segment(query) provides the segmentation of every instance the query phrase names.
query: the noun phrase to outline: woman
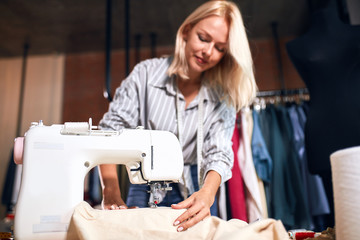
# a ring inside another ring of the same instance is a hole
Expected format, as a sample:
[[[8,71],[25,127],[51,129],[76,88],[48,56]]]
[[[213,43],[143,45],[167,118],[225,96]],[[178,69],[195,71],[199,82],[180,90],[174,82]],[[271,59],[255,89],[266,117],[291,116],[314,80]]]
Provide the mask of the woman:
[[[195,10],[183,23],[178,30],[177,35],[174,57],[153,59],[144,61],[138,64],[127,78],[116,91],[114,99],[99,125],[102,129],[110,129],[133,128],[140,125],[149,129],[164,130],[172,132],[178,136],[183,148],[184,164],[184,177],[182,183],[173,185],[173,190],[166,194],[160,206],[170,206],[175,209],[188,209],[173,222],[178,231],[183,231],[191,227],[212,213],[216,213],[215,205],[210,209],[214,202],[216,193],[220,185],[231,177],[231,170],[233,162],[233,154],[231,146],[231,139],[234,127],[236,114],[241,108],[249,104],[256,93],[256,84],[254,79],[251,54],[240,12],[235,3],[227,1],[208,1]],[[103,209],[117,209],[132,206],[146,207],[149,199],[144,185],[130,185],[127,204],[121,198],[116,169],[115,165],[101,165],[100,170],[103,189]]]

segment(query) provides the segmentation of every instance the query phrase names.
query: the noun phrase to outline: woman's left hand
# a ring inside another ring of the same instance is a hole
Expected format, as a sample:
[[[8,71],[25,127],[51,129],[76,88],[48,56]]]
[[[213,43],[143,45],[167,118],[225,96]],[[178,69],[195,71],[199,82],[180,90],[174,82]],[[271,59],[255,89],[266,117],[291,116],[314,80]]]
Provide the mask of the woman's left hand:
[[[211,215],[210,208],[214,202],[216,193],[221,181],[220,175],[214,171],[209,171],[204,182],[204,186],[197,192],[193,193],[190,197],[183,201],[177,204],[173,204],[172,207],[174,209],[181,209],[188,208],[185,212],[177,218],[173,224],[175,226],[177,226],[177,231],[179,232],[184,231],[193,226],[207,217]]]
[[[185,212],[174,221],[174,226],[178,226],[177,229],[178,232],[184,231],[193,226],[208,216],[210,216],[210,208],[214,201],[214,197],[202,189],[199,191],[194,193],[187,199],[177,204],[173,204],[172,207],[174,209],[181,209],[188,208]]]

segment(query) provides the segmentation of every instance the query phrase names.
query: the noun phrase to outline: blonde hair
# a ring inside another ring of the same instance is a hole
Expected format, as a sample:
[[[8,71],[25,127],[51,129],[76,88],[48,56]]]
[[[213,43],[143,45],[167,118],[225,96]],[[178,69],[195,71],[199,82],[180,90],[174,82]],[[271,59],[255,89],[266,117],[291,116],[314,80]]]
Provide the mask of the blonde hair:
[[[212,0],[203,4],[187,17],[180,27],[177,32],[174,59],[168,70],[170,76],[174,74],[179,76],[184,79],[188,79],[188,66],[185,55],[185,47],[186,43],[183,37],[183,33],[189,26],[192,27],[197,24],[201,20],[210,16],[217,16],[224,17],[229,24],[228,50],[218,64],[204,73],[204,79],[207,79],[209,84],[216,89],[222,100],[235,107],[237,111],[250,104],[256,95],[257,88],[254,76],[253,63],[249,45],[246,33],[241,14],[236,4],[230,1]]]

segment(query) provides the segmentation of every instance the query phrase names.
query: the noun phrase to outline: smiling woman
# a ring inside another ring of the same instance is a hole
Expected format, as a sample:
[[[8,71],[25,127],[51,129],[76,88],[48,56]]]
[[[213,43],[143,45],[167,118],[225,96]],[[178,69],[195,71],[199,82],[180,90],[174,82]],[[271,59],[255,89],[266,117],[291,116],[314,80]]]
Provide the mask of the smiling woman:
[[[185,166],[181,182],[172,185],[173,191],[162,194],[162,200],[155,202],[160,206],[171,206],[175,209],[187,209],[174,221],[177,231],[183,231],[193,226],[208,216],[217,214],[216,194],[220,184],[231,178],[231,170],[233,162],[233,153],[231,140],[235,124],[236,112],[250,103],[255,96],[257,87],[254,78],[252,60],[248,42],[240,12],[236,4],[229,1],[208,1],[199,7],[183,22],[177,33],[174,57],[150,59],[139,63],[116,91],[114,99],[99,125],[103,129],[119,130],[123,128],[133,128],[140,125],[153,130],[164,130],[169,131],[177,135],[182,146]],[[147,186],[139,185],[130,185],[126,203],[121,197],[115,165],[101,165],[100,170],[103,189],[103,208],[108,209],[119,209],[129,206],[146,207],[153,198],[152,194],[147,194]]]
[[[188,24],[183,34],[183,37],[186,42],[185,51],[185,55],[188,65],[188,78],[184,79],[179,76],[177,79],[179,89],[183,94],[186,99],[186,108],[196,96],[201,86],[201,74],[205,71],[217,65],[223,57],[225,53],[225,47],[227,47],[229,25],[223,17],[216,16],[212,16],[202,20],[191,28]]]
[[[188,26],[185,30],[183,34],[184,39],[187,43],[185,49],[185,53],[187,61],[189,64],[189,75],[198,75],[197,79],[201,73],[213,67],[221,60],[224,55],[225,49],[227,46],[229,27],[229,25],[223,17],[212,16],[202,20],[193,27]],[[195,68],[198,66],[201,68],[199,69]],[[197,64],[192,64],[195,62]]]
[[[253,73],[253,62],[245,29],[240,11],[234,3],[226,1],[210,1],[197,8],[194,12],[188,16],[179,28],[177,32],[174,60],[170,66],[168,71],[169,75],[175,74],[182,79],[188,79],[189,70],[187,64],[190,64],[187,54],[188,50],[190,44],[186,41],[192,31],[196,33],[200,42],[204,41],[204,45],[210,47],[211,44],[205,44],[206,42],[214,44],[215,49],[219,53],[221,61],[207,69],[203,72],[204,78],[209,80],[206,82],[214,88],[218,88],[223,92],[219,93],[222,98],[233,106],[238,110],[247,105],[254,96],[252,94],[257,91]],[[208,25],[204,30],[204,23]],[[202,57],[202,53],[195,56]],[[229,81],[225,80],[232,79]]]

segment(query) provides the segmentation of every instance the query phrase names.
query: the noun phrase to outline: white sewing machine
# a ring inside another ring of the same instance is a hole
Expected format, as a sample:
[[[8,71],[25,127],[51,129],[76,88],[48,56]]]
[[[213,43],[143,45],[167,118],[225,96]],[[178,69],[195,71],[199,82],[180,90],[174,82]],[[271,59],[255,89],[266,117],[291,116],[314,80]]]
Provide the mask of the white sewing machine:
[[[15,140],[15,162],[23,165],[22,180],[18,199],[15,211],[14,234],[16,240],[29,239],[65,239],[69,223],[74,209],[84,198],[84,179],[89,170],[100,164],[122,164],[126,165],[130,181],[135,184],[150,184],[154,197],[160,188],[166,187],[169,182],[178,182],[182,176],[183,168],[183,159],[181,147],[176,136],[170,132],[140,129],[125,129],[121,131],[110,131],[98,130],[91,126],[91,118],[89,123],[66,123],[62,125],[45,126],[42,122],[34,123],[26,133],[24,138]],[[22,152],[21,142],[25,144]],[[16,148],[20,145],[20,151]]]

